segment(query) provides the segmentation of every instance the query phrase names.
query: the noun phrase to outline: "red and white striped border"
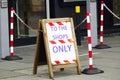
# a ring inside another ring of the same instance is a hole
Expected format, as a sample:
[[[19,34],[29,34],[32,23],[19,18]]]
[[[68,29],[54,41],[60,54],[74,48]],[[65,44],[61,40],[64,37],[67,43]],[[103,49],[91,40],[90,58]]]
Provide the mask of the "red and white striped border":
[[[89,59],[89,69],[92,70],[93,68],[93,64],[92,51],[92,44],[91,31],[90,18],[90,13],[88,12],[86,13],[87,21],[87,28],[88,40],[88,47]]]
[[[63,22],[59,22],[53,23],[55,22],[49,22],[49,24],[48,22],[49,26],[52,26],[50,27],[57,25],[55,24],[62,26],[60,25],[64,25],[64,23]]]
[[[58,43],[62,44],[67,43],[71,43],[75,42],[71,39],[67,39],[65,40],[50,40],[48,41],[52,44],[60,44]]]
[[[61,60],[52,61],[53,66],[54,65],[67,64],[76,63],[78,61],[75,59],[71,60],[65,60],[59,61]]]

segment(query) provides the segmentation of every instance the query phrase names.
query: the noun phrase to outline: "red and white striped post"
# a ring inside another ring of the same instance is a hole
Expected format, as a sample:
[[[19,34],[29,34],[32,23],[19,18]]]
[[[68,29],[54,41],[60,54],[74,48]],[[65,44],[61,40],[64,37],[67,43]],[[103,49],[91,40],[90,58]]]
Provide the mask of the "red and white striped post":
[[[90,17],[90,13],[88,12],[86,13],[87,21],[87,28],[88,42],[88,48],[89,62],[89,67],[90,68],[84,69],[82,73],[87,74],[94,74],[103,73],[104,71],[97,69],[99,68],[94,68],[93,65],[93,59],[92,46],[92,41],[91,34],[91,30]]]
[[[14,8],[12,6],[10,9],[10,14],[11,12],[10,17],[10,56],[8,56],[4,59],[7,60],[17,60],[22,59],[22,58],[14,55]]]
[[[89,59],[89,69],[92,70],[93,68],[93,64],[92,51],[92,43],[91,32],[90,19],[90,13],[88,12],[86,13],[87,21],[87,29],[88,41],[88,47]]]
[[[101,47],[103,44],[103,30],[104,24],[103,26],[104,22],[103,19],[104,21],[104,3],[105,2],[101,1],[101,5],[100,18],[100,43],[99,43]]]
[[[100,49],[110,48],[110,47],[104,44],[103,43],[104,28],[104,2],[105,1],[101,0],[101,4],[100,17],[100,43],[99,44],[95,46],[95,48]]]
[[[10,10],[11,11],[10,20],[10,56],[12,56],[13,58],[14,54],[14,8],[12,6]]]

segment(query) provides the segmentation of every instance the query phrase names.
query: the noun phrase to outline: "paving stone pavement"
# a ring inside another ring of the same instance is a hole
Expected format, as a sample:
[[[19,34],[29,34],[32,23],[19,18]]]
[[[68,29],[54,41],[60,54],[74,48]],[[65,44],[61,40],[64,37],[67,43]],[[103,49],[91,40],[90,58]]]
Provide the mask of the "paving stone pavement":
[[[91,75],[81,74],[82,75],[77,75],[76,70],[76,68],[67,68],[63,71],[57,70],[54,71],[55,78],[54,79],[50,79],[49,76],[48,71],[48,67],[47,65],[43,65],[38,67],[38,73],[35,75],[32,74],[34,61],[34,57],[36,48],[36,45],[31,45],[25,46],[15,47],[15,54],[23,58],[22,60],[8,61],[0,59],[0,80],[116,80],[120,80],[120,75],[119,77],[120,71],[120,36],[109,36],[104,38],[104,43],[112,47],[108,49],[94,49],[93,47],[93,66],[104,71],[104,73]],[[88,55],[87,40],[83,40],[81,46],[78,46],[78,50],[80,58],[81,69],[83,70],[89,66],[88,63]]]

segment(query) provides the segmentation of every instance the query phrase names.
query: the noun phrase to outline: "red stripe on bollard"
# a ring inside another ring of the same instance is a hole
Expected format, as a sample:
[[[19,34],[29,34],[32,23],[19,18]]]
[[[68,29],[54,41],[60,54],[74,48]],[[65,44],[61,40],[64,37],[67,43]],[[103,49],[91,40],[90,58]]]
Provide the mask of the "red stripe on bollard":
[[[100,26],[103,26],[104,22],[105,21],[100,21]]]
[[[14,29],[10,29],[10,35],[14,34]]]
[[[13,11],[14,9],[12,6],[10,10]]]
[[[89,58],[90,58],[94,57],[92,55],[92,51],[89,51]]]
[[[100,46],[104,45],[103,44],[103,42],[100,42]]]
[[[104,10],[101,10],[101,15],[104,15]]]
[[[14,18],[12,17],[10,17],[10,23],[14,23]]]
[[[90,30],[90,23],[87,23],[87,29]]]
[[[89,65],[91,71],[93,69],[93,65]]]
[[[100,36],[103,36],[103,31],[101,31],[100,34]]]
[[[10,56],[13,57],[14,55],[14,53],[10,53]]]
[[[10,41],[10,47],[13,47],[14,45],[14,41]]]
[[[88,37],[88,44],[91,44],[92,43],[91,38],[92,37]]]

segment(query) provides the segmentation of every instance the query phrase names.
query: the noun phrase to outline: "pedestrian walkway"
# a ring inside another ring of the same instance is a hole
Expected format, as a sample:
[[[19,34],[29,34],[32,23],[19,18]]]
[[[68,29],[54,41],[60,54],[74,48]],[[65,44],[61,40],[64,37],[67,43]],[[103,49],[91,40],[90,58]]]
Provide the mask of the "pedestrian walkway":
[[[77,75],[76,70],[76,68],[67,68],[63,71],[58,70],[54,71],[55,78],[53,79],[55,80],[120,80],[120,75],[119,77],[120,71],[120,36],[108,36],[110,37],[105,37],[104,40],[105,40],[104,43],[112,47],[108,49],[93,49],[93,66],[100,69],[104,71],[104,73],[92,75],[80,74],[82,75]],[[43,65],[38,67],[38,73],[35,75],[32,74],[33,67],[34,61],[35,50],[36,46],[34,45],[28,45],[30,46],[15,47],[15,55],[17,55],[23,58],[23,60],[9,61],[1,60],[0,58],[0,80],[53,80],[51,79],[49,79],[48,69],[47,65]],[[88,55],[87,40],[85,39],[83,40],[82,41],[82,46],[78,46],[79,53],[81,65],[82,70],[88,67],[89,67],[88,62]]]

